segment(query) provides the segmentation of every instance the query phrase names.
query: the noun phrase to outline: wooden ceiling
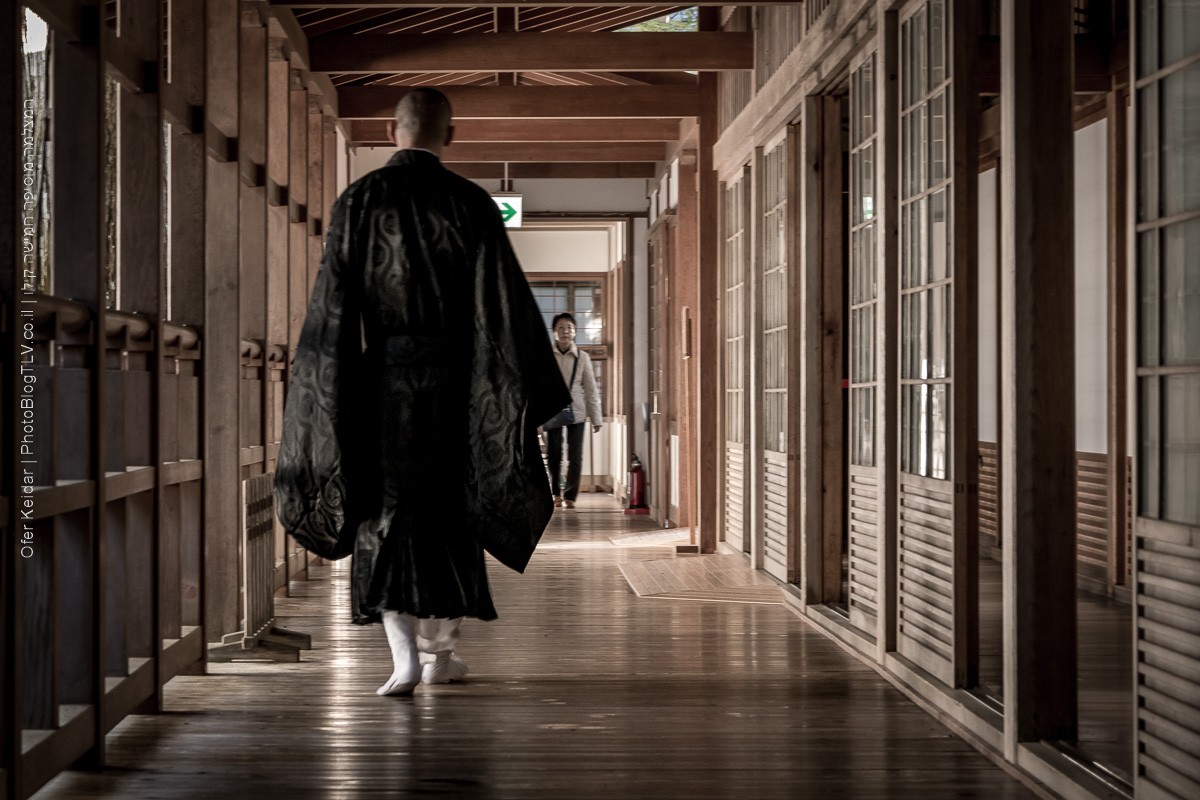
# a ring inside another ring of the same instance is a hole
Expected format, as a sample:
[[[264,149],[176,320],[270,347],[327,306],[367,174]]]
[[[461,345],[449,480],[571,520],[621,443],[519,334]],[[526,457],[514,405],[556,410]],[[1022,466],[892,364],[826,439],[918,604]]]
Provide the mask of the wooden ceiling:
[[[386,146],[385,122],[407,86],[436,86],[446,91],[456,111],[458,140],[446,153],[446,161],[462,162],[480,175],[491,174],[487,164],[520,163],[525,174],[653,176],[654,162],[664,159],[668,143],[679,137],[679,119],[697,114],[697,69],[750,69],[753,43],[749,34],[701,33],[616,33],[622,28],[687,8],[695,3],[528,1],[496,4],[385,2],[381,0],[270,0],[274,13],[292,16],[307,39],[311,71],[326,74],[338,91],[339,114],[352,144]]]

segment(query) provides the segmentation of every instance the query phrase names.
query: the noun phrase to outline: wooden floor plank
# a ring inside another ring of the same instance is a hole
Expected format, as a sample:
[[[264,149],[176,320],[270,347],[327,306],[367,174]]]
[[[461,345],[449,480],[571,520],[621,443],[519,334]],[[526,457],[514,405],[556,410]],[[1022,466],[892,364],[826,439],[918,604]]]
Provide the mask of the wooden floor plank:
[[[622,563],[663,560],[671,549],[613,546],[609,537],[649,530],[647,522],[623,516],[610,499],[584,494],[577,509],[559,514],[523,577],[492,564],[491,577],[499,621],[466,621],[459,650],[472,669],[466,683],[418,689],[412,699],[380,698],[372,693],[391,671],[382,629],[349,625],[347,564],[311,569],[318,579],[294,584],[294,597],[279,599],[280,625],[312,634],[314,647],[297,664],[213,664],[213,675],[176,677],[166,688],[165,714],[129,717],[110,734],[107,770],[61,774],[39,798],[381,798],[426,796],[532,800],[572,798],[1019,798],[1033,795],[831,641],[778,605],[647,600],[634,595],[618,569]],[[707,556],[680,558],[696,570],[719,566]]]

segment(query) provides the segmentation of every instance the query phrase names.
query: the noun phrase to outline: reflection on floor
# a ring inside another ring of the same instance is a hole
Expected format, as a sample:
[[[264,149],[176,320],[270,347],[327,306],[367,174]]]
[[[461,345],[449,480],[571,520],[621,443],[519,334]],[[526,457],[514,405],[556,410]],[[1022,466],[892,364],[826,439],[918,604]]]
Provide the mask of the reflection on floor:
[[[621,563],[674,557],[672,547],[615,547],[609,537],[652,529],[623,515],[609,497],[584,496],[576,509],[557,513],[546,540],[523,576],[494,565],[490,573],[501,619],[490,624],[467,620],[459,650],[472,669],[466,683],[419,688],[411,699],[378,698],[373,691],[391,671],[387,648],[380,628],[348,624],[348,564],[338,564],[319,579],[295,585],[295,598],[279,598],[280,624],[313,634],[314,649],[295,665],[215,664],[209,677],[180,677],[166,687],[166,714],[127,718],[109,736],[109,768],[101,773],[63,773],[44,791],[44,798],[375,798],[432,795],[455,798],[606,798],[1012,798],[1032,796],[1024,787],[913,704],[870,669],[780,605],[638,598],[620,574]]]
[[[1134,711],[1132,651],[1132,611],[1130,606],[1080,591],[1077,596],[1078,642],[1078,696],[1079,748],[1085,756],[1131,783],[1134,753]],[[986,692],[998,698],[1002,696],[1002,591],[1000,562],[984,556],[980,561],[980,685]]]

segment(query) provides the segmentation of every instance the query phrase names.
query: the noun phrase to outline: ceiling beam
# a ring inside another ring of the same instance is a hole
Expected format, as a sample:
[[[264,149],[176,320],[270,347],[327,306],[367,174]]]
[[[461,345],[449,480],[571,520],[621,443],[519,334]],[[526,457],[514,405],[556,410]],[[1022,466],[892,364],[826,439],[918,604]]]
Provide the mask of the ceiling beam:
[[[426,8],[435,4],[439,7],[491,8],[498,7],[523,8],[560,8],[629,7],[660,8],[673,5],[659,0],[503,0],[487,2],[471,2],[467,0],[387,0],[270,0],[270,5],[297,8],[320,9],[346,9],[369,8],[383,9],[410,8]],[[794,5],[797,0],[755,0],[751,2],[739,2],[728,0],[699,0],[686,3],[674,4],[678,7],[699,6],[731,6],[744,5],[753,6]]]
[[[552,71],[556,72],[607,71],[752,70],[754,63],[753,32],[643,33],[516,33],[418,34],[340,34],[315,37],[308,46],[313,71],[341,73],[482,72]]]
[[[664,143],[630,142],[538,142],[534,143],[470,143],[452,144],[443,151],[442,160],[447,162],[653,162],[665,159],[666,147]]]
[[[679,139],[679,121],[675,119],[632,118],[591,120],[571,119],[468,119],[455,120],[454,142],[459,143],[533,142],[663,142]],[[355,120],[348,123],[349,141],[354,144],[387,145],[386,120]]]
[[[509,164],[506,173],[505,164],[493,162],[475,163],[454,163],[447,165],[451,171],[471,179],[537,179],[548,178],[571,179],[614,178],[640,178],[651,179],[656,176],[656,164],[647,162],[633,163],[601,162],[581,163],[521,163]]]
[[[455,118],[617,118],[640,117],[662,118],[696,116],[699,112],[699,94],[696,86],[620,86],[554,87],[536,86],[492,87],[443,86],[439,88],[451,102]],[[338,105],[341,119],[391,118],[398,102],[412,87],[376,85],[363,87],[345,86],[338,88]]]

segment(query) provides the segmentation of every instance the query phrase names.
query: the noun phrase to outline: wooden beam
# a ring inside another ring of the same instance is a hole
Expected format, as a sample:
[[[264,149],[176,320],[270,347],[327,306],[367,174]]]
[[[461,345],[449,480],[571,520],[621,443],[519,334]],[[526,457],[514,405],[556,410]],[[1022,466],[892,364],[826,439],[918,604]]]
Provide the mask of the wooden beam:
[[[454,143],[513,142],[663,142],[676,140],[679,136],[679,122],[674,119],[627,119],[604,120],[558,119],[466,119],[455,122]],[[386,120],[349,120],[350,143],[389,146],[391,142],[386,136]]]
[[[449,99],[457,121],[466,118],[584,118],[595,119],[640,117],[669,118],[695,116],[699,110],[698,90],[695,86],[531,87],[468,87],[447,86],[439,88]],[[412,88],[399,86],[369,86],[365,87],[342,87],[338,93],[340,117],[344,119],[392,118],[397,102]]]
[[[395,34],[326,35],[309,42],[311,70],[319,72],[360,73],[553,71],[558,72],[605,71],[750,70],[754,64],[754,34],[745,32],[661,33],[535,33]]]
[[[1112,87],[1113,66],[1110,59],[1111,52],[1108,44],[1086,37],[1075,37],[1074,93],[1079,94],[1090,94],[1107,93]],[[986,95],[999,95],[1001,85],[1000,59],[1001,43],[994,38],[980,38],[978,52],[980,73],[979,92]]]
[[[471,2],[467,0],[445,0],[435,4],[439,7],[452,8],[494,7],[531,8],[564,8],[635,7],[658,8],[664,5],[661,0],[552,0],[505,0],[501,2]],[[434,4],[427,0],[270,0],[272,6],[290,8],[332,9],[389,8],[426,8]],[[795,0],[757,0],[753,2],[730,2],[726,0],[702,0],[687,4],[693,6],[711,6],[716,7],[746,5],[762,6],[795,4]]]
[[[445,162],[590,162],[655,162],[665,159],[665,146],[659,143],[623,142],[587,142],[573,143],[540,142],[536,143],[475,143],[453,144],[446,148],[441,159]]]
[[[1107,392],[1108,420],[1107,433],[1109,533],[1108,579],[1111,586],[1126,584],[1126,545],[1129,534],[1127,483],[1129,476],[1128,416],[1129,408],[1128,336],[1129,332],[1127,235],[1128,143],[1128,92],[1116,89],[1107,96],[1108,140],[1107,201],[1108,223],[1108,293]]]
[[[656,164],[649,162],[629,163],[607,162],[584,162],[580,163],[517,163],[508,165],[507,176],[512,179],[581,179],[604,178],[629,178],[648,179],[656,177]],[[504,179],[505,174],[505,164],[494,162],[454,163],[448,165],[452,172],[471,179]]]

